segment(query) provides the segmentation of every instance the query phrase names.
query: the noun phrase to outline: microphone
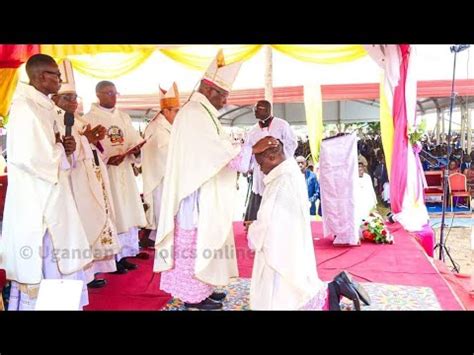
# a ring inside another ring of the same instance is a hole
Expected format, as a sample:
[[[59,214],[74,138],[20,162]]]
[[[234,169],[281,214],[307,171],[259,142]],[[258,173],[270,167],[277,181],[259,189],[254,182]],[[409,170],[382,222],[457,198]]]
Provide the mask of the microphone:
[[[455,45],[450,47],[450,51],[452,52],[456,52],[457,53],[469,48],[471,46],[469,45],[463,44],[465,45]]]
[[[68,137],[72,135],[72,127],[74,124],[74,114],[73,114],[69,112],[65,112],[64,117],[65,132],[65,136]]]
[[[95,165],[98,166],[99,166],[99,161],[98,154],[96,149],[92,149],[93,154],[94,158]]]

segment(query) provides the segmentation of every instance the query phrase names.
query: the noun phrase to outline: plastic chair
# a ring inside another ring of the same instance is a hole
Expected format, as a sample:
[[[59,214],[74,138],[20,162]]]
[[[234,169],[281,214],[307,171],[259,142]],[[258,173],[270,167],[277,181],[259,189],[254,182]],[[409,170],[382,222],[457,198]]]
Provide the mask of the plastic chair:
[[[424,189],[425,201],[426,203],[430,197],[435,197],[440,198],[442,204],[444,199],[443,186],[443,171],[425,171],[425,178],[428,186]]]
[[[469,210],[471,210],[471,197],[470,192],[467,187],[467,179],[465,175],[460,173],[455,173],[448,176],[448,183],[450,195],[451,211],[453,211],[454,205],[453,203],[454,197],[460,197],[468,199]]]

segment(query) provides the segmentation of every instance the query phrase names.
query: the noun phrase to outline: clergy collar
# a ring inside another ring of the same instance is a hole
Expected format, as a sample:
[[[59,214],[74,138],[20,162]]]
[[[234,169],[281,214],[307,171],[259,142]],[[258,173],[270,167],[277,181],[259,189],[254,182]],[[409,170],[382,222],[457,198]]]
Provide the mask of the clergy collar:
[[[269,127],[273,119],[273,116],[271,116],[267,117],[267,118],[263,120],[259,120],[258,125],[259,123],[260,128],[262,128]]]

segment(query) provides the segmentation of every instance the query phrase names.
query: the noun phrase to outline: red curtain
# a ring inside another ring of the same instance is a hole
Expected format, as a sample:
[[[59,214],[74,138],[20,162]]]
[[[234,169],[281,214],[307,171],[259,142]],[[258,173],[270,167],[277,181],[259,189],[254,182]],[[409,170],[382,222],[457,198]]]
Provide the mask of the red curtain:
[[[40,52],[40,45],[0,45],[0,68],[17,68],[23,63],[31,56]]]

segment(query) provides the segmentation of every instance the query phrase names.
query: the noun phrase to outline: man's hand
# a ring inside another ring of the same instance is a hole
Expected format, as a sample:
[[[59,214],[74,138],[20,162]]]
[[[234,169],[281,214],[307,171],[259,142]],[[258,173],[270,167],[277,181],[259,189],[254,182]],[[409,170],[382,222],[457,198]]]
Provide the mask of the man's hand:
[[[63,136],[62,143],[63,145],[67,156],[71,155],[76,149],[76,144],[75,140],[73,136],[69,136],[67,137]]]
[[[128,154],[132,154],[136,156],[137,158],[138,156],[139,155],[141,151],[141,147],[147,142],[145,141],[142,142],[133,149],[128,152]]]
[[[125,157],[126,156],[121,155],[118,155],[110,157],[107,163],[108,165],[112,165],[116,166],[120,165],[123,161]]]
[[[90,124],[86,125],[86,129],[83,133],[83,135],[87,138],[88,142],[95,145],[101,140],[105,138],[106,132],[106,128],[100,125],[95,126],[92,130]]]
[[[263,152],[268,149],[277,147],[280,143],[279,142],[276,138],[269,136],[267,136],[258,141],[252,148],[252,153],[255,154],[259,154]]]
[[[136,147],[129,152],[129,154],[134,154],[132,155],[138,156],[140,153],[141,149],[140,145],[139,147]]]

